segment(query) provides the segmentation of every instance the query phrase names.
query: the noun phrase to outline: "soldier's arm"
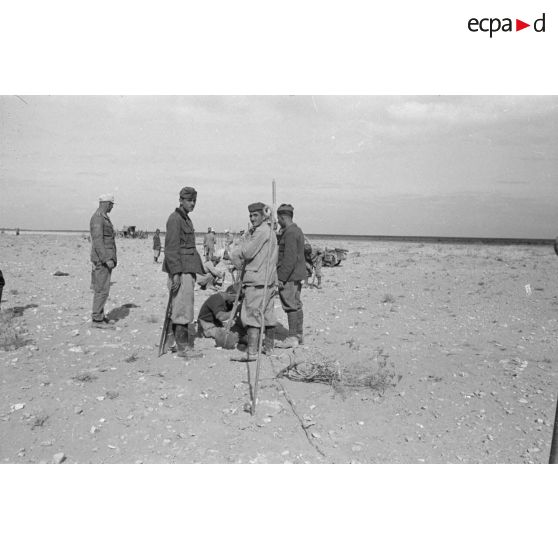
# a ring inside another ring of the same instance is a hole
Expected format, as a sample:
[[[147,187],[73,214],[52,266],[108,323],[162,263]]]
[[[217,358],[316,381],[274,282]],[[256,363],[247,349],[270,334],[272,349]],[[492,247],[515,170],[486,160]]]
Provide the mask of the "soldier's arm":
[[[106,264],[107,260],[107,253],[105,249],[103,238],[103,227],[104,225],[102,217],[98,215],[94,215],[91,219],[90,225],[90,229],[91,241],[95,251],[99,257],[101,261],[101,263]]]

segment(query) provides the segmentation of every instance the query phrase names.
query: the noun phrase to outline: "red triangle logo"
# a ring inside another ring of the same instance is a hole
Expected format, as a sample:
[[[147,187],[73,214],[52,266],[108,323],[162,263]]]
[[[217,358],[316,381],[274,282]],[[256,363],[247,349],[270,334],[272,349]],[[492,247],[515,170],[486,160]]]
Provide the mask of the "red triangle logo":
[[[516,19],[516,31],[519,31],[526,28],[530,26],[530,24],[528,24],[518,19]]]

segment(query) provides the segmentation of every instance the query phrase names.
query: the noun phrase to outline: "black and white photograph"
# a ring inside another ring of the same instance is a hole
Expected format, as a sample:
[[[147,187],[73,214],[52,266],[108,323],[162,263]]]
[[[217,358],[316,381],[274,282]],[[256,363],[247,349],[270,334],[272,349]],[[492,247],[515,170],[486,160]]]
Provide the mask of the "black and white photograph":
[[[558,96],[23,96],[1,97],[2,149],[1,267],[3,275],[1,350],[1,461],[8,463],[548,463],[555,415],[558,320],[556,229],[558,162]]]
[[[192,2],[188,0],[96,2],[2,2],[0,33],[0,506],[0,555],[22,557],[177,556],[412,556],[445,557],[547,555],[555,548],[553,502],[557,448],[558,342],[558,88],[556,19],[550,3],[493,0],[489,2],[314,0]]]

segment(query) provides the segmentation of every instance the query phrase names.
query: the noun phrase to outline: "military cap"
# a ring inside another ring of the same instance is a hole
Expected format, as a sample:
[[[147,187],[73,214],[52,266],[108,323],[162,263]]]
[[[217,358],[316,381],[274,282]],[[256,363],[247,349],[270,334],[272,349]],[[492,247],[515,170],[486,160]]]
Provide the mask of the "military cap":
[[[115,203],[113,194],[103,194],[99,196],[99,202],[110,202],[114,204]]]
[[[292,205],[288,204],[281,204],[277,210],[278,215],[279,214],[283,213],[290,214],[292,217],[294,213],[294,209]]]
[[[180,191],[180,198],[190,199],[198,197],[197,196],[197,191],[192,187],[183,187]]]
[[[240,285],[239,283],[235,283],[227,287],[227,288],[225,292],[228,294],[234,294],[236,295],[240,289]]]
[[[261,202],[255,202],[257,203],[253,203],[248,206],[248,211],[251,212],[259,211],[263,211],[265,207],[265,204]]]

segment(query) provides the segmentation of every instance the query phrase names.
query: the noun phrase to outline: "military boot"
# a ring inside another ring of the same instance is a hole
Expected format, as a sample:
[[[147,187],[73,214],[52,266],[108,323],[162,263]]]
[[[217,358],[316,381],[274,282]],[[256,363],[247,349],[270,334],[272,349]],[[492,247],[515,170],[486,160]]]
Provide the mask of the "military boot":
[[[287,337],[282,341],[277,341],[274,345],[278,348],[286,349],[290,348],[294,348],[298,346],[297,330],[298,316],[298,312],[288,312],[287,314],[289,329],[289,333]]]
[[[170,350],[170,351],[176,353],[177,349],[175,338],[175,332],[176,324],[169,323],[166,340],[163,351],[165,353]]]
[[[263,343],[263,350],[264,354],[269,355],[273,353],[275,338],[275,327],[269,326],[265,328],[265,335]]]
[[[247,329],[247,347],[245,357],[243,360],[249,362],[257,360],[259,337],[259,328],[248,326]]]
[[[186,357],[190,359],[194,359],[203,358],[203,354],[200,350],[195,350],[195,339],[197,334],[196,331],[196,327],[194,323],[190,323],[185,326],[186,332],[186,341],[187,345],[186,352]]]
[[[175,332],[175,340],[177,349],[176,356],[183,358],[187,358],[187,350],[188,336],[187,327],[181,324],[177,324],[174,326]]]
[[[319,277],[317,279],[317,289],[322,289],[321,283],[322,279],[323,278]]]

